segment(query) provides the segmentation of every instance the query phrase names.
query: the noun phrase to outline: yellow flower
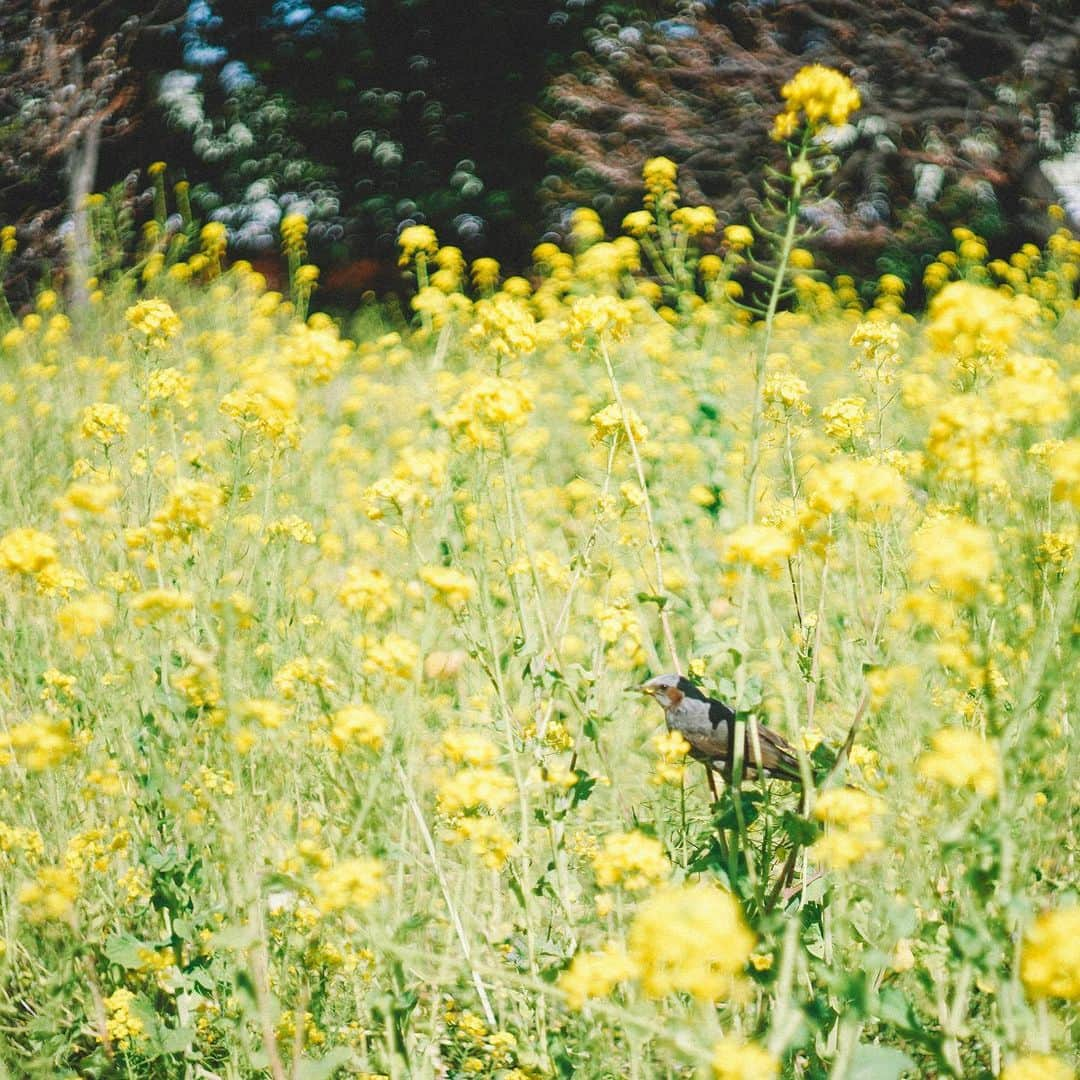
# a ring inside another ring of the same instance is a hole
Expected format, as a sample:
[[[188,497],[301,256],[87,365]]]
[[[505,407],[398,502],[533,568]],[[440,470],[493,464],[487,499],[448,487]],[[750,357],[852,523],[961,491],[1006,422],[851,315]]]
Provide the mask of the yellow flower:
[[[77,752],[78,747],[72,736],[71,724],[65,717],[35,714],[30,721],[12,725],[6,731],[0,732],[0,757],[5,757],[4,751],[13,753],[17,761],[31,772],[42,772],[59,764]]]
[[[293,700],[301,687],[307,686],[325,693],[334,689],[336,684],[332,677],[330,665],[325,659],[314,657],[300,656],[284,664],[275,674],[272,679],[272,686],[287,700]]]
[[[422,581],[434,590],[438,599],[452,610],[460,610],[471,600],[477,588],[474,579],[451,567],[437,566],[427,566],[420,569],[419,576]]]
[[[390,633],[380,640],[362,639],[357,643],[363,652],[363,670],[366,675],[380,673],[403,680],[412,680],[420,659],[420,649],[416,643],[400,634]]]
[[[589,999],[607,998],[619,983],[633,979],[637,973],[637,966],[624,948],[613,943],[609,943],[596,952],[580,952],[575,955],[570,965],[559,977],[558,985],[564,994],[571,1009],[580,1010],[584,1008]]]
[[[1074,1080],[1075,1074],[1071,1066],[1060,1059],[1046,1054],[1030,1054],[1018,1058],[1006,1065],[1000,1074],[999,1080]]]
[[[196,531],[210,531],[219,508],[224,504],[224,495],[220,486],[203,481],[184,478],[178,480],[152,518],[150,528],[153,535],[160,539],[189,539]]]
[[[396,605],[397,600],[393,581],[379,569],[361,565],[352,565],[345,570],[344,578],[338,592],[338,598],[347,610],[360,613],[373,622],[378,622],[387,616]]]
[[[285,372],[264,370],[251,373],[245,380],[244,386],[225,395],[219,406],[219,411],[237,422],[243,430],[256,432],[272,442],[295,446],[299,438],[299,426],[295,416],[298,395],[296,385]]]
[[[773,137],[779,139],[791,137],[803,117],[814,131],[827,123],[837,127],[845,124],[850,114],[861,107],[860,95],[849,78],[838,71],[818,64],[802,68],[781,90],[781,96],[786,100],[785,110],[774,120]]]
[[[675,183],[678,175],[678,166],[671,159],[664,157],[658,157],[647,160],[643,167],[643,178],[647,186],[669,186]]]
[[[66,919],[73,912],[75,903],[79,895],[79,878],[65,866],[41,867],[33,881],[24,885],[18,890],[17,899],[31,922],[41,922],[53,919]]]
[[[467,842],[473,852],[489,869],[498,870],[505,865],[514,849],[514,839],[497,818],[489,816],[459,817],[451,831],[444,833],[443,838],[448,844]]]
[[[566,331],[571,348],[581,348],[597,339],[613,342],[622,339],[629,332],[633,317],[626,303],[616,297],[605,295],[590,295],[576,298],[570,303],[570,312],[566,325]]]
[[[629,953],[639,971],[642,989],[650,997],[657,998],[684,991],[703,1002],[711,1002],[732,996],[738,991],[740,978],[755,944],[755,936],[746,925],[739,905],[730,893],[708,884],[666,886],[641,903],[635,915],[628,934]]]
[[[999,486],[1003,481],[1000,462],[993,445],[1004,429],[1003,417],[982,400],[961,394],[949,398],[940,405],[929,430],[926,448],[927,457],[941,479],[958,481],[985,488]]]
[[[438,806],[441,813],[448,816],[484,809],[497,812],[509,806],[517,796],[517,789],[513,779],[495,768],[488,766],[467,768],[443,778],[438,787]]]
[[[488,257],[482,257],[474,260],[470,269],[470,273],[473,284],[478,290],[493,290],[498,284],[500,273],[500,266],[496,259]]]
[[[919,528],[911,539],[912,560],[910,567],[912,575],[917,581],[934,583],[954,594],[960,600],[973,600],[985,586],[996,568],[997,558],[991,534],[984,528],[964,520],[949,518],[931,519]]]
[[[658,157],[647,160],[643,166],[642,173],[645,189],[644,206],[649,210],[656,212],[667,212],[673,209],[677,201],[676,183],[678,174],[678,165],[667,157]]]
[[[38,830],[19,826],[12,826],[0,821],[0,868],[8,868],[15,857],[22,856],[31,862],[37,862],[44,850],[44,842]]]
[[[124,411],[115,404],[100,402],[84,408],[80,431],[82,437],[95,440],[105,446],[109,446],[127,433],[131,420]]]
[[[23,345],[26,340],[26,332],[21,328],[17,327],[13,327],[6,332],[0,339],[0,347],[7,351],[14,351]]]
[[[1037,917],[1025,935],[1021,961],[1021,977],[1028,994],[1033,998],[1060,998],[1072,1001],[1080,1000],[1080,906],[1073,906],[1054,911],[1047,911]]]
[[[807,478],[806,486],[808,503],[811,508],[823,514],[851,512],[858,517],[873,521],[886,521],[892,512],[905,506],[908,501],[908,486],[898,472],[891,466],[871,460],[855,460],[840,458],[812,471]]]
[[[612,403],[590,416],[590,422],[593,428],[592,441],[595,444],[611,438],[624,436],[625,430],[621,411],[617,403]],[[635,442],[640,447],[648,439],[648,430],[638,414],[631,408],[627,408],[628,426]]]
[[[1016,301],[991,288],[957,280],[945,286],[930,302],[927,335],[932,346],[940,352],[951,354],[969,365],[976,357],[1003,352],[1011,346],[1022,326],[1021,311]]]
[[[282,247],[286,254],[301,260],[306,252],[306,238],[308,231],[308,225],[305,215],[298,213],[291,213],[284,216],[280,223],[280,232],[282,243]]]
[[[601,849],[591,858],[598,885],[605,889],[618,883],[630,891],[640,891],[667,879],[671,872],[671,865],[660,842],[639,832],[606,834]]]
[[[370,906],[385,890],[382,865],[377,860],[367,857],[355,857],[340,862],[315,874],[316,905],[322,913],[328,914],[352,908],[364,908]]]
[[[316,384],[325,384],[340,372],[353,347],[351,342],[342,339],[336,325],[329,322],[316,322],[313,315],[311,322],[291,325],[280,347],[280,357],[289,368],[299,376],[306,375]]]
[[[712,1062],[715,1080],[774,1080],[779,1074],[780,1062],[765,1049],[753,1043],[744,1042],[730,1035],[715,1043]]]
[[[71,602],[57,611],[56,620],[62,639],[77,642],[94,635],[111,625],[115,617],[114,606],[103,593],[92,593]]]
[[[147,398],[152,401],[165,400],[174,400],[182,407],[188,407],[191,403],[191,392],[194,386],[194,378],[173,367],[164,367],[151,372],[147,382]]]
[[[313,545],[318,541],[312,524],[297,515],[290,515],[284,518],[267,523],[265,531],[268,538],[287,537],[300,544]]]
[[[1011,353],[1005,357],[1003,375],[990,387],[990,397],[995,408],[1003,418],[1014,423],[1033,425],[1049,425],[1065,419],[1069,412],[1067,387],[1057,373],[1058,369],[1055,361],[1042,357]]]
[[[1075,438],[1060,443],[1050,450],[1046,457],[1046,462],[1053,480],[1053,497],[1080,509],[1080,439]]]
[[[845,869],[869,855],[882,849],[883,843],[875,832],[875,818],[880,815],[883,805],[880,799],[850,788],[836,788],[823,792],[814,808],[813,817],[828,826],[827,832],[811,847],[811,855],[832,868]]]
[[[629,213],[623,218],[622,225],[623,230],[633,236],[640,237],[646,235],[655,229],[655,220],[649,210],[640,210]]]
[[[883,805],[879,798],[851,788],[833,788],[821,794],[814,808],[814,816],[816,820],[841,828],[852,830],[872,826],[873,818],[881,813]]]
[[[629,670],[644,663],[643,634],[639,618],[625,601],[610,605],[597,604],[592,612],[598,636],[614,665],[621,670]]]
[[[418,254],[424,257],[437,254],[438,249],[438,242],[434,230],[425,225],[414,225],[403,228],[398,237],[398,245],[400,249],[399,266],[407,266]]]
[[[1072,560],[1078,536],[1076,528],[1068,528],[1059,532],[1044,532],[1038,553],[1039,561],[1055,566],[1065,566]]]
[[[486,376],[464,391],[441,418],[441,422],[465,444],[476,448],[495,449],[499,444],[497,435],[500,430],[513,430],[523,425],[534,406],[531,394],[520,381],[498,376]]]
[[[571,235],[580,247],[587,247],[604,240],[605,232],[599,216],[591,207],[578,207],[571,213]]]
[[[724,552],[723,557],[724,563],[747,565],[774,574],[778,573],[797,549],[796,539],[788,532],[774,525],[750,524],[739,527],[725,537],[723,544]]]
[[[724,227],[723,235],[724,239],[731,248],[737,251],[751,246],[754,242],[754,234],[748,226],[735,224]]]
[[[32,528],[16,528],[0,537],[0,566],[11,573],[17,573],[29,576],[39,574],[57,563],[57,545],[55,539],[49,535]]]
[[[227,227],[221,222],[211,221],[204,225],[200,231],[200,241],[203,254],[211,258],[219,260],[224,256],[227,245]]]
[[[781,423],[795,413],[804,415],[809,412],[809,406],[804,402],[809,392],[809,388],[803,379],[789,370],[780,370],[771,373],[767,376],[763,389],[763,397],[766,404],[765,415],[768,419]]]
[[[866,419],[866,400],[860,396],[850,396],[833,401],[822,410],[825,430],[829,436],[840,441],[849,441],[862,435],[865,431]]]
[[[649,741],[657,760],[652,782],[656,784],[681,784],[686,772],[686,759],[691,749],[690,745],[679,731],[664,732],[655,734]]]
[[[534,351],[538,344],[538,329],[536,321],[526,303],[504,293],[500,293],[490,299],[481,300],[473,308],[473,321],[468,333],[469,340],[477,343],[497,357],[506,358],[523,356]]]
[[[918,760],[917,769],[922,776],[956,788],[968,787],[985,798],[993,797],[998,791],[1001,764],[997,747],[974,732],[959,728],[938,730],[931,738],[931,750],[923,753]]]
[[[35,306],[38,311],[44,314],[54,309],[58,301],[57,293],[51,289],[45,289],[40,292],[36,299]]]
[[[335,750],[342,751],[357,745],[377,749],[381,748],[387,728],[387,721],[367,705],[355,704],[338,709],[330,717],[330,742]]]
[[[138,593],[130,600],[129,605],[135,616],[135,624],[141,626],[160,621],[172,615],[177,615],[190,611],[194,608],[194,598],[188,593],[177,589],[167,588],[156,588]]]
[[[288,711],[285,706],[273,700],[260,698],[250,698],[239,703],[236,710],[238,715],[245,721],[254,721],[267,730],[277,730],[284,724],[288,716]]]
[[[474,766],[490,765],[497,761],[499,754],[497,746],[486,736],[479,732],[461,729],[451,729],[443,733],[441,744],[442,753],[449,760],[457,764],[466,764]]]
[[[167,301],[156,299],[146,299],[139,302],[126,310],[125,317],[131,328],[145,336],[147,346],[164,348],[168,341],[180,333],[182,326],[181,321]]]
[[[673,211],[671,218],[673,225],[690,236],[696,236],[715,232],[717,224],[716,212],[709,206],[696,206],[694,207],[681,207]]]

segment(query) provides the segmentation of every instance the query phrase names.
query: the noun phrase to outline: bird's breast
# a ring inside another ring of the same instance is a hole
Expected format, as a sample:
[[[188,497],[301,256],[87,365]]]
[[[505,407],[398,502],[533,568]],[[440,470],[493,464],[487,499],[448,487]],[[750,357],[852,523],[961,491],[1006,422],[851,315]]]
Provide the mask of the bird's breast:
[[[726,754],[728,733],[726,723],[714,727],[710,720],[708,706],[703,704],[701,708],[686,707],[687,701],[667,711],[667,725],[670,730],[678,730],[696,752],[711,757]]]

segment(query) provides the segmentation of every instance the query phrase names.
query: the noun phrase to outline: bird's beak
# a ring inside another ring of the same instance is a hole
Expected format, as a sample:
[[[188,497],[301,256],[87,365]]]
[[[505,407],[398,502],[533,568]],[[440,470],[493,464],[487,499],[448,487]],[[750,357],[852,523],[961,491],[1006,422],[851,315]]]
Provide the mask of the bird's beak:
[[[651,696],[653,695],[653,688],[645,684],[639,685],[626,688],[628,692],[645,694]]]

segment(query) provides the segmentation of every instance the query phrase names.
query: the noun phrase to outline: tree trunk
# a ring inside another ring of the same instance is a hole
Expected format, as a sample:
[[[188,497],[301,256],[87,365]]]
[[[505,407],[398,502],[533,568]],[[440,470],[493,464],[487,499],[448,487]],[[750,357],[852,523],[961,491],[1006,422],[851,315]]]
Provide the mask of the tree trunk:
[[[72,221],[69,272],[69,301],[73,310],[84,309],[89,300],[88,279],[90,275],[92,254],[92,241],[87,201],[94,187],[100,151],[101,121],[93,121],[81,138],[77,139],[68,154],[67,167],[69,186],[69,199]]]

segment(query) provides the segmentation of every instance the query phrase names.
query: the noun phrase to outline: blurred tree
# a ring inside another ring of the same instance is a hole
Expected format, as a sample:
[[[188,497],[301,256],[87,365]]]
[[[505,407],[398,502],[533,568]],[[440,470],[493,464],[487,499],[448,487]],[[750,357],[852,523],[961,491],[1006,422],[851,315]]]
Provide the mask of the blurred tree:
[[[129,57],[142,36],[166,29],[180,4],[171,0],[162,0],[146,9],[145,5],[104,2],[75,9],[46,0],[7,0],[0,10],[0,169],[9,185],[4,195],[22,191],[40,210],[50,208],[49,191],[60,181],[70,221],[70,292],[76,307],[86,300],[90,258],[90,237],[86,199],[95,187],[103,144],[130,131],[135,121],[131,109],[138,96],[139,76]]]
[[[686,0],[669,5],[664,18],[602,16],[572,71],[554,79],[535,124],[554,166],[547,190],[555,207],[584,199],[615,220],[640,200],[640,167],[647,157],[666,155],[680,164],[684,191],[691,201],[710,202],[723,220],[743,221],[759,207],[763,168],[778,152],[768,135],[780,88],[802,65],[816,62],[839,68],[854,77],[865,103],[852,126],[831,135],[846,152],[825,199],[806,213],[824,230],[821,242],[847,264],[878,265],[911,276],[920,251],[938,250],[948,226],[961,221],[991,237],[1011,225],[1028,234],[1046,226],[1039,211],[1054,194],[1038,164],[1058,152],[1080,103],[1075,73],[1080,67],[1080,27],[1067,0],[987,0],[931,5],[893,0],[782,0],[717,4]]]
[[[584,16],[568,17],[560,0],[523,5],[504,0],[481,0],[466,13],[455,0],[244,0],[192,0],[181,33],[183,64],[160,79],[158,99],[173,130],[186,132],[195,158],[193,198],[201,210],[229,224],[235,244],[250,250],[272,247],[277,219],[290,209],[300,209],[311,218],[310,244],[319,258],[329,261],[374,252],[391,253],[398,228],[411,222],[431,222],[446,240],[477,252],[493,245],[498,251],[522,251],[535,237],[538,204],[534,190],[545,159],[529,133],[528,115],[561,51],[580,44]]]

